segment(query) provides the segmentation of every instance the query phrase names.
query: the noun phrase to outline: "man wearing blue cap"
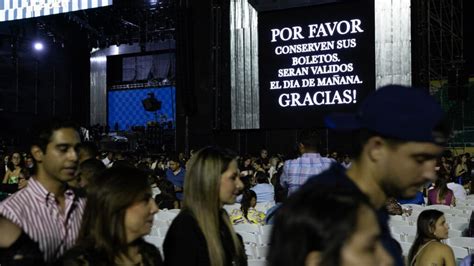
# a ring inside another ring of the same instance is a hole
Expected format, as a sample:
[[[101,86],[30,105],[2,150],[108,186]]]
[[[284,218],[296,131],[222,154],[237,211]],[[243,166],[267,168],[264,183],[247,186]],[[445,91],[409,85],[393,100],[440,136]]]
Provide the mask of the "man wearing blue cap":
[[[443,122],[444,115],[440,106],[430,95],[419,89],[395,85],[389,85],[381,88],[369,96],[360,106],[357,114],[333,114],[325,119],[327,127],[336,130],[356,130],[359,136],[359,141],[354,160],[350,168],[346,170],[338,164],[333,164],[330,169],[310,179],[304,186],[308,188],[322,184],[329,185],[336,190],[340,187],[351,188],[356,193],[362,193],[367,197],[377,211],[379,221],[381,228],[383,245],[393,258],[395,265],[403,265],[402,253],[399,244],[391,237],[388,225],[389,216],[383,205],[388,197],[403,198],[414,198],[419,188],[428,181],[433,181],[436,176],[435,170],[436,160],[441,154],[449,133]],[[451,249],[446,251],[452,254]]]

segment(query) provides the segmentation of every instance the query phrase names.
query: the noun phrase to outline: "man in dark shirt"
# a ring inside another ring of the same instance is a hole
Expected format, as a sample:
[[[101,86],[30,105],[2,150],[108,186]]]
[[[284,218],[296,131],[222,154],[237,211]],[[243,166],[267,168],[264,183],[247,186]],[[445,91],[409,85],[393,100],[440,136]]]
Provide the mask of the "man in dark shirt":
[[[373,205],[378,211],[378,217],[381,229],[383,245],[393,258],[396,265],[403,265],[401,249],[398,243],[391,237],[388,223],[389,215],[383,205],[388,197],[403,198],[414,198],[420,187],[427,182],[435,179],[435,171],[436,159],[441,155],[446,138],[449,134],[443,126],[443,111],[433,98],[423,91],[414,88],[392,85],[381,88],[367,98],[360,107],[358,113],[353,115],[344,114],[335,114],[326,118],[325,122],[329,128],[343,130],[358,130],[359,140],[357,150],[351,167],[347,170],[337,164],[333,164],[330,169],[310,179],[304,186],[330,185],[335,191],[339,187],[349,188],[359,193],[365,194]]]

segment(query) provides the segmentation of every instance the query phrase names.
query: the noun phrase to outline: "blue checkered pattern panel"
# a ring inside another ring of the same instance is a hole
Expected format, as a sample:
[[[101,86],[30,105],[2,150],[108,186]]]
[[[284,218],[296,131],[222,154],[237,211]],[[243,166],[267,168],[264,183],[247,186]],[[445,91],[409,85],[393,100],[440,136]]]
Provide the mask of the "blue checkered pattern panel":
[[[50,15],[75,11],[93,8],[108,6],[113,4],[113,0],[0,0],[0,22],[28,18]]]
[[[175,87],[162,87],[158,88],[134,89],[110,91],[108,93],[108,124],[112,130],[117,122],[120,130],[129,130],[133,126],[145,126],[149,122],[156,121],[162,123],[170,121],[175,125],[176,100]],[[156,112],[146,112],[142,104],[142,100],[147,98],[149,93],[153,93],[156,99],[162,102],[161,109]]]

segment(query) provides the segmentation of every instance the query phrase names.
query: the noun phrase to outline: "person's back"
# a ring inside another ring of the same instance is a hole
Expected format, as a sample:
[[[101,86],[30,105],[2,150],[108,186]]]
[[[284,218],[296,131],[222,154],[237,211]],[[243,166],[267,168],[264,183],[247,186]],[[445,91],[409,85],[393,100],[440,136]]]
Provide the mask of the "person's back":
[[[450,206],[454,204],[454,194],[449,188],[445,195],[440,195],[440,190],[435,188],[428,191],[428,205],[445,205]]]

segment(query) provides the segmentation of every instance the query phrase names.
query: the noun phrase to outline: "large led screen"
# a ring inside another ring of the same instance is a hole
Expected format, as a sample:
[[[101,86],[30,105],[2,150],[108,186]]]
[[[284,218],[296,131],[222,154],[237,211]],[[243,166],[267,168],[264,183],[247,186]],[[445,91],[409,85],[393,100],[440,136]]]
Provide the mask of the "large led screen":
[[[69,12],[93,8],[108,6],[113,4],[113,0],[0,0],[0,22],[43,16]]]
[[[322,127],[325,114],[332,112],[351,112],[356,110],[358,105],[371,91],[375,90],[375,62],[374,5],[373,1],[348,1],[337,3],[258,13],[259,47],[260,121],[260,128],[291,128]]]
[[[131,89],[125,90],[112,90],[108,91],[107,106],[108,125],[113,129],[117,125],[119,130],[129,130],[134,126],[145,126],[150,122],[157,122],[166,126],[167,128],[170,124],[173,129],[175,127],[176,101],[175,87],[161,87],[159,88]],[[142,101],[150,96],[151,93],[157,100],[161,102],[161,109],[155,112],[146,111],[143,106]]]

